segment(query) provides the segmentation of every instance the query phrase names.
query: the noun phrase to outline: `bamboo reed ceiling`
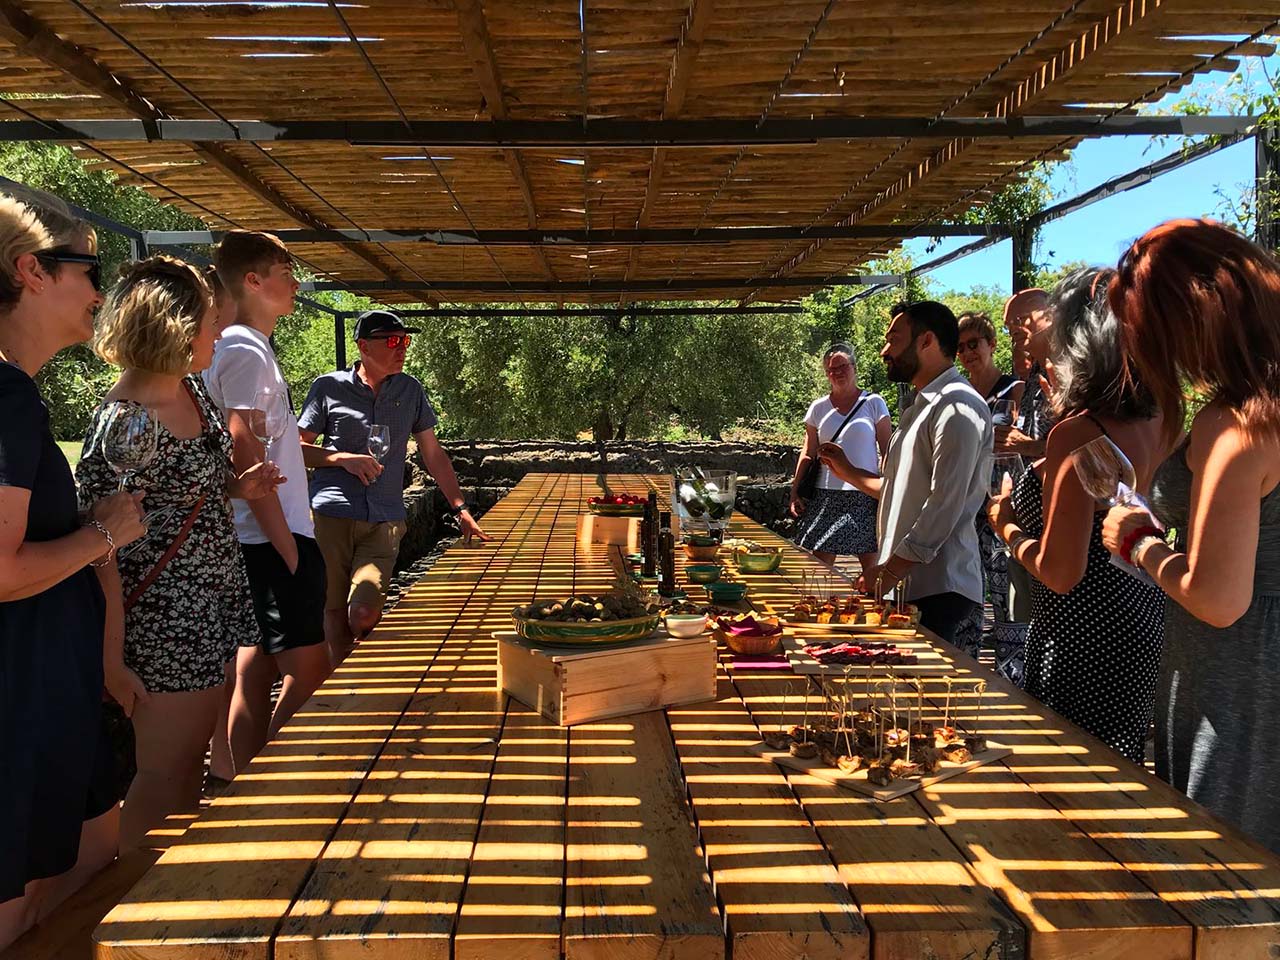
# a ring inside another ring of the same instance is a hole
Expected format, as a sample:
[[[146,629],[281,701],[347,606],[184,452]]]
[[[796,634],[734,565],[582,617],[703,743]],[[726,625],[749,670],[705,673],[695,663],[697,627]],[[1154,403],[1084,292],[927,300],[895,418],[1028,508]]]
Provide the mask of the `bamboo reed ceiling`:
[[[1099,115],[1131,112],[1208,71],[1234,71],[1241,56],[1272,52],[1265,40],[1280,18],[1280,0],[919,0],[583,0],[288,0],[284,2],[65,0],[0,0],[0,119],[557,120],[604,117],[643,120]],[[883,139],[788,146],[593,150],[439,149],[302,140],[254,143],[94,142],[76,146],[80,155],[205,221],[210,227],[486,230],[678,229],[945,222],[980,203],[1029,161],[1062,156],[1076,139],[1026,137],[1017,139]],[[826,277],[856,273],[894,241],[862,238],[700,244],[444,247],[421,243],[298,243],[297,252],[332,280],[575,283],[737,278],[756,282],[745,288],[700,290],[701,297],[787,301],[822,286]],[[529,301],[530,295],[449,291],[447,301]],[[619,293],[574,292],[565,301],[617,302]],[[782,277],[812,279],[812,287],[768,287]],[[649,288],[625,300],[672,298]],[[383,298],[421,301],[423,294],[386,294]]]

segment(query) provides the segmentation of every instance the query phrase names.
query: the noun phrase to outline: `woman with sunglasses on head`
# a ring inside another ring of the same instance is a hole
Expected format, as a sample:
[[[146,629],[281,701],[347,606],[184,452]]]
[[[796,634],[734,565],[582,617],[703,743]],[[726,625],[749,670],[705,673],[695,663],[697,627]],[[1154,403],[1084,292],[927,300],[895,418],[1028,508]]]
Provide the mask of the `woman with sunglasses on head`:
[[[996,342],[996,329],[986,313],[968,312],[959,315],[959,339],[957,360],[968,376],[972,386],[985,399],[992,414],[993,428],[1008,427],[1017,422],[1018,409],[1026,384],[1015,376],[1000,372],[993,359]],[[992,636],[997,671],[1020,686],[1023,680],[1026,624],[1013,622],[1009,606],[1009,574],[1006,552],[988,522],[985,509],[975,518],[984,577],[984,590],[992,606],[995,621]],[[979,650],[970,650],[971,655],[977,656]]]
[[[991,526],[1032,577],[1032,613],[1025,651],[1025,690],[1135,762],[1141,762],[1152,713],[1163,632],[1163,598],[1158,590],[1111,564],[1102,539],[1103,514],[1076,471],[1076,451],[1089,442],[1114,443],[1133,466],[1138,491],[1144,491],[1167,449],[1161,441],[1162,422],[1151,394],[1136,381],[1123,382],[1119,327],[1104,298],[1109,272],[1085,267],[1065,277],[1052,293],[1046,334],[1057,378],[1053,399],[1057,421],[1046,439],[1045,455],[988,505]]]
[[[878,394],[862,390],[858,383],[855,351],[848,343],[836,342],[823,354],[822,365],[831,389],[828,395],[812,402],[805,416],[805,438],[791,486],[790,511],[798,520],[795,536],[796,543],[830,566],[838,556],[857,555],[862,569],[874,566],[878,547],[876,531],[877,501],[837,475],[821,457],[824,451],[857,469],[877,476],[892,429],[887,403]]]
[[[0,951],[116,856],[118,813],[110,745],[102,722],[104,600],[90,566],[102,564],[144,532],[136,498],[111,490],[80,516],[72,474],[49,429],[49,415],[32,377],[62,348],[89,340],[101,298],[96,285],[96,239],[92,229],[51,198],[0,195],[0,469],[0,776]]]
[[[106,434],[112,415],[141,407],[156,421],[156,455],[127,480],[132,489],[143,491],[152,529],[139,545],[97,570],[107,599],[104,664],[107,690],[134,722],[137,769],[121,813],[121,847],[133,848],[169,814],[195,809],[200,799],[202,761],[224,699],[225,666],[240,645],[255,645],[260,639],[228,498],[257,499],[273,489],[279,478],[274,464],[259,464],[237,479],[229,473],[231,440],[220,414],[206,392],[198,373],[209,365],[219,333],[213,295],[198,270],[173,258],[158,256],[128,266],[108,300],[94,344],[99,355],[123,371],[94,416],[77,470],[82,501],[114,488],[119,481],[104,455]]]
[[[1273,254],[1222,225],[1204,220],[1177,220],[1158,226],[1136,241],[1122,259],[1108,296],[1123,325],[1127,375],[1148,384],[1166,415],[1165,441],[1178,442],[1184,420],[1187,385],[1207,401],[1194,417],[1189,434],[1156,472],[1149,500],[1155,516],[1138,507],[1114,507],[1103,528],[1107,549],[1150,574],[1173,602],[1167,604],[1164,658],[1159,676],[1156,712],[1156,774],[1272,850],[1280,851],[1280,823],[1275,798],[1280,786],[1280,672],[1280,426],[1280,266]],[[1177,533],[1170,547],[1155,519]]]

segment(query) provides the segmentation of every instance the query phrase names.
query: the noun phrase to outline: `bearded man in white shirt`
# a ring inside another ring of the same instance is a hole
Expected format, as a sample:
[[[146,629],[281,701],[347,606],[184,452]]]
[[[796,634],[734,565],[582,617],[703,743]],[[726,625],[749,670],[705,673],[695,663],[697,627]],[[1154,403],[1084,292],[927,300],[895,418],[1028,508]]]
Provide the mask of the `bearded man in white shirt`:
[[[914,403],[903,412],[886,454],[881,478],[854,469],[835,445],[821,447],[818,454],[836,474],[879,500],[877,519],[880,549],[876,565],[863,571],[863,590],[882,596],[903,582],[907,599],[920,607],[922,625],[947,641],[966,649],[974,649],[982,627],[982,570],[973,517],[986,500],[992,463],[993,429],[988,405],[953,364],[959,340],[958,321],[947,306],[929,300],[901,306],[889,325],[881,354],[891,381],[910,384],[918,392]]]

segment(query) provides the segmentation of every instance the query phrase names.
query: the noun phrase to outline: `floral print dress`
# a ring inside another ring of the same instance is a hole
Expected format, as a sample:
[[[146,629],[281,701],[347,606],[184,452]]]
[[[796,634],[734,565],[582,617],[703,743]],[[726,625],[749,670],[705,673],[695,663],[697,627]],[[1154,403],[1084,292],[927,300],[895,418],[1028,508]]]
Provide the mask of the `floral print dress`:
[[[127,489],[145,492],[143,504],[147,512],[169,507],[143,540],[117,558],[124,598],[128,598],[168,550],[200,496],[205,497],[189,533],[179,549],[125,615],[124,660],[152,693],[204,690],[224,682],[224,664],[233,657],[237,646],[257,645],[260,641],[242,555],[237,539],[227,487],[232,441],[224,421],[198,376],[184,379],[184,386],[203,414],[203,434],[191,439],[178,439],[159,423],[156,455],[143,469],[129,476]],[[104,458],[102,439],[113,404],[104,404],[94,414],[77,471],[82,506],[115,492],[119,479]]]

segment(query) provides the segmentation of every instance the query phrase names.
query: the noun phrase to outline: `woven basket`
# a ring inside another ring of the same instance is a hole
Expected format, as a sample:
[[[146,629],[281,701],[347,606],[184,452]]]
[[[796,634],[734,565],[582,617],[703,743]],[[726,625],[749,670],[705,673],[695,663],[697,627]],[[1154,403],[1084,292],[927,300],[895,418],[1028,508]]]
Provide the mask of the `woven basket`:
[[[772,654],[778,652],[781,648],[783,635],[782,631],[766,636],[736,635],[728,633],[718,626],[714,629],[714,635],[718,643],[722,643],[735,653],[749,656]]]

